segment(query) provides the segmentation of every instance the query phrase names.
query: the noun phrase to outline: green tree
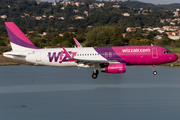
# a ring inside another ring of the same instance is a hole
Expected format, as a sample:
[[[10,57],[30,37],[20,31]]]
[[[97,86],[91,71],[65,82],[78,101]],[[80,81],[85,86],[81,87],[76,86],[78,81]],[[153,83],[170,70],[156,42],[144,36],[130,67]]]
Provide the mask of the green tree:
[[[87,39],[87,46],[89,46],[91,42],[92,46],[107,46],[116,45],[114,46],[119,45],[124,45],[124,41],[123,41],[121,29],[119,27],[105,26],[100,26],[102,27],[97,27],[92,30],[88,32]]]
[[[144,37],[141,33],[137,33],[135,34],[134,34],[133,38],[136,39],[143,39]]]
[[[133,38],[132,34],[131,33],[127,33],[124,38],[125,45],[128,45],[130,40]]]
[[[169,36],[163,36],[163,38],[156,43],[158,46],[171,46],[171,45],[173,41],[172,40],[167,37]]]
[[[139,40],[132,38],[129,43],[130,46],[137,46],[150,45],[152,44],[152,40],[146,39],[141,39]]]
[[[52,45],[56,46],[58,44],[62,42],[62,37],[60,36],[56,36],[58,37],[54,37],[52,40]]]

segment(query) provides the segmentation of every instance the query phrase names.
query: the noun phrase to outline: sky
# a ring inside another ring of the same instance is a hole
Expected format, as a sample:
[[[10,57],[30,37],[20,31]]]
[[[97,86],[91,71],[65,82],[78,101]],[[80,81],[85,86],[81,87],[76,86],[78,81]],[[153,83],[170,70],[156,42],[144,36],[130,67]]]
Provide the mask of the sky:
[[[157,5],[158,4],[167,4],[176,3],[180,3],[180,0],[137,0],[139,1],[147,3],[152,3]],[[43,1],[48,2],[46,1],[51,2],[55,2],[55,0],[40,0],[38,1]],[[123,1],[125,0],[120,0]],[[60,0],[56,0],[58,1]]]

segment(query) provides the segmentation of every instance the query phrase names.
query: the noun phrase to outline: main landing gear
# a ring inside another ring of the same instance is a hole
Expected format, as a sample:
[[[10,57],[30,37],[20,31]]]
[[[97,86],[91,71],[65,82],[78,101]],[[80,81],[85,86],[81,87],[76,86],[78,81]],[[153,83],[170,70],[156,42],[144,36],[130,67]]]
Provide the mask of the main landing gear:
[[[99,71],[98,70],[94,70],[92,76],[93,79],[96,79],[99,73]]]
[[[153,69],[153,74],[156,75],[157,75],[157,71],[155,71],[155,65],[152,65]]]

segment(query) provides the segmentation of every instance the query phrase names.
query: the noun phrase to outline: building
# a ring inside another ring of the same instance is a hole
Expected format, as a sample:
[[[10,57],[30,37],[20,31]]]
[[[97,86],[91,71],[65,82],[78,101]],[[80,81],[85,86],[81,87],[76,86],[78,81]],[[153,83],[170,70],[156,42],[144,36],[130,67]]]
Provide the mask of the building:
[[[55,1],[52,5],[52,6],[56,6],[57,4]]]
[[[120,8],[120,5],[113,5],[113,8]]]
[[[34,19],[38,20],[41,20],[42,18],[43,17],[39,16]]]
[[[76,9],[72,10],[76,13],[80,12],[78,11],[80,10],[74,10]]]
[[[76,2],[74,3],[77,7],[81,4],[79,2]]]
[[[171,26],[163,26],[163,28],[167,31],[169,31],[171,28]]]
[[[162,36],[160,35],[158,35],[154,38],[158,39],[162,39]]]
[[[126,34],[125,32],[124,34],[123,32],[122,37],[125,38]]]
[[[63,37],[64,33],[61,33],[58,35]]]
[[[1,15],[1,18],[5,19],[6,17],[7,19],[7,15]]]
[[[176,25],[176,23],[172,22],[169,23],[172,25]]]
[[[120,2],[117,0],[109,0],[109,2]]]
[[[31,15],[28,14],[26,14],[24,15],[29,17]]]
[[[54,18],[53,14],[52,16],[51,14],[49,17],[50,20],[50,18]]]
[[[177,40],[180,39],[180,37],[178,36],[169,36],[167,37],[173,40]]]
[[[172,12],[174,13],[173,17],[178,17],[179,16],[177,11],[174,11],[176,12]]]
[[[92,9],[94,8],[93,4],[89,4],[89,8]]]
[[[43,34],[38,34],[42,37],[43,37],[47,35],[46,31],[45,33],[44,31]]]
[[[41,2],[42,1],[37,1],[37,4],[40,4]]]
[[[62,17],[57,18],[63,20],[66,18]]]
[[[171,22],[171,19],[166,19],[167,22]]]
[[[46,15],[41,16],[44,18],[46,18]]]
[[[104,3],[100,3],[96,6],[100,7],[104,7]]]
[[[130,14],[128,13],[124,13],[121,15],[126,16],[130,16]]]
[[[75,16],[74,15],[75,19],[84,19],[84,17],[82,16]]]
[[[84,11],[84,13],[87,17],[88,15],[88,11]]]
[[[136,32],[136,28],[130,27],[129,27],[125,30],[128,32]]]
[[[175,30],[179,30],[180,28],[179,26],[173,26],[172,28]]]
[[[160,22],[161,23],[165,24],[163,23],[165,23],[165,19],[161,19]]]

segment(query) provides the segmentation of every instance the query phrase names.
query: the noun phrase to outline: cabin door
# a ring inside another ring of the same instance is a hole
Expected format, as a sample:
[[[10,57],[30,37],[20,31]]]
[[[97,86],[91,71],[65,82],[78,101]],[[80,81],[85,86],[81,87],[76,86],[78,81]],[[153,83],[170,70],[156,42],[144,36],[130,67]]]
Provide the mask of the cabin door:
[[[38,63],[42,62],[41,57],[41,52],[40,51],[36,51],[36,62]]]
[[[152,58],[158,58],[158,55],[157,48],[153,48],[152,51]]]

